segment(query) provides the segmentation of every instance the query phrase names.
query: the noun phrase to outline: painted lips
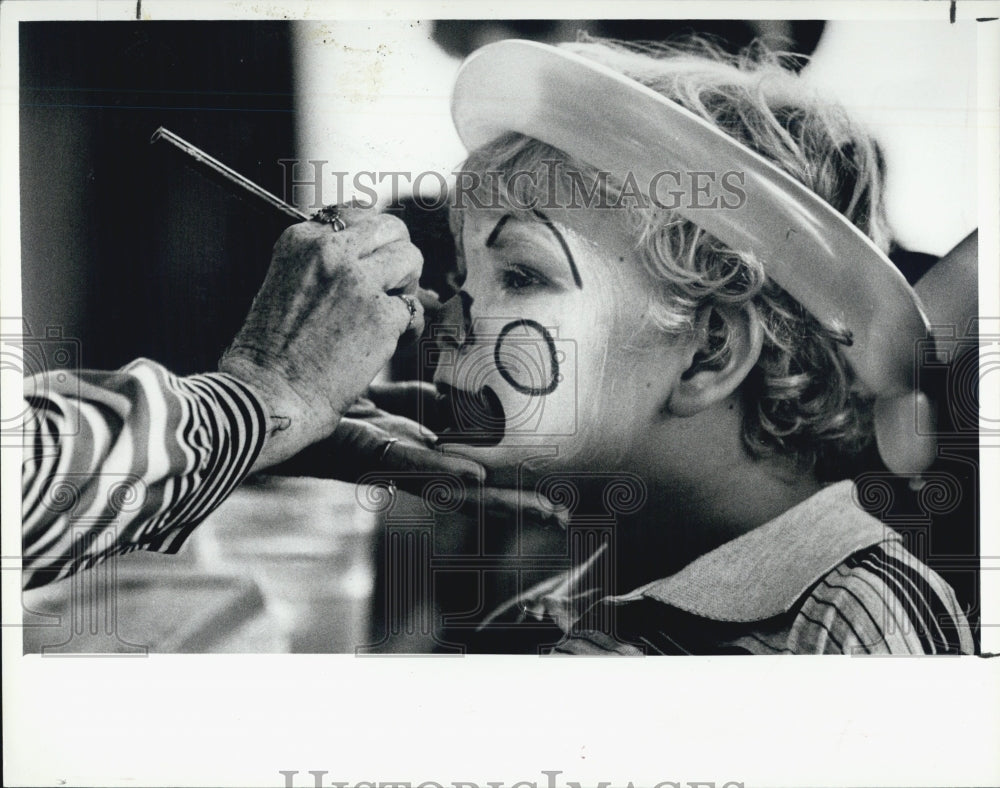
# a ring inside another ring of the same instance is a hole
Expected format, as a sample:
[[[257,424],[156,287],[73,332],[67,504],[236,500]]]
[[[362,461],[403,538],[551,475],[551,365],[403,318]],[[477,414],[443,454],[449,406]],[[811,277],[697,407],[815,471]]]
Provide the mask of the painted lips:
[[[504,409],[497,394],[487,385],[477,392],[457,389],[446,384],[438,384],[439,395],[436,402],[435,424],[439,443],[449,443],[488,447],[496,446],[503,440],[506,420]]]

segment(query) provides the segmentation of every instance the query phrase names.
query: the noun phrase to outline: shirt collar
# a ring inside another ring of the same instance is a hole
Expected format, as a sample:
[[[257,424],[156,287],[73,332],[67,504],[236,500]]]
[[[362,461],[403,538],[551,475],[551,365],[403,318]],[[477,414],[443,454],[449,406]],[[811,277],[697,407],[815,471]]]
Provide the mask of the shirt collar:
[[[853,481],[846,480],[829,486],[770,521],[728,542],[698,558],[673,575],[654,581],[628,594],[609,598],[618,601],[650,598],[708,619],[735,622],[759,621],[788,612],[808,589],[853,553],[882,542],[900,539],[899,535],[863,510],[853,498]]]
[[[846,480],[828,486],[772,520],[699,557],[679,571],[622,595],[605,597],[603,601],[622,604],[648,597],[706,619],[729,622],[756,622],[788,612],[810,587],[853,553],[868,547],[901,537],[862,509],[853,498],[853,482]],[[582,566],[542,583],[521,597],[522,609],[535,615],[548,614],[567,632],[589,604],[579,605],[588,595],[580,592],[580,580],[598,555],[594,555]]]

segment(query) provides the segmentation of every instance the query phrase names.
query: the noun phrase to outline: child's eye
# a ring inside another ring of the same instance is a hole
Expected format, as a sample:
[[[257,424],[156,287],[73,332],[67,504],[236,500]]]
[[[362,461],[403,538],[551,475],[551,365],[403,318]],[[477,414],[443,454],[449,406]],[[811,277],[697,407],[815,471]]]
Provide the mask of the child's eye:
[[[518,291],[547,284],[547,279],[532,269],[522,265],[516,264],[509,264],[504,267],[501,274],[502,284],[505,289],[514,291]]]

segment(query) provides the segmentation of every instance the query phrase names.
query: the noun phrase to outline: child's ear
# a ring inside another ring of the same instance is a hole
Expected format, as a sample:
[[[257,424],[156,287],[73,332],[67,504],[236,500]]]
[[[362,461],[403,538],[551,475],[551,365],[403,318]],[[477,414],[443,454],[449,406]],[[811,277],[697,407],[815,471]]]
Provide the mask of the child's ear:
[[[756,310],[751,303],[739,307],[717,306],[703,310],[696,321],[695,340],[692,344],[690,364],[676,380],[667,404],[667,411],[678,416],[691,416],[726,399],[736,390],[759,359],[763,341],[763,329]],[[718,336],[724,332],[728,335],[728,352],[717,353]]]

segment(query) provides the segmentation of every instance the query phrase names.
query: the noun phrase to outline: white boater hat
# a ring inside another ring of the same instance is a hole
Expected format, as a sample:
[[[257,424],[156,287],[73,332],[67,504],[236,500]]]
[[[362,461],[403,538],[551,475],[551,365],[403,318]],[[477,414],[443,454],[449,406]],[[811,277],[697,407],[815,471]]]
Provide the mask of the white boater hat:
[[[675,211],[733,248],[754,253],[771,278],[823,323],[849,329],[854,342],[841,350],[865,389],[876,396],[875,415],[878,448],[887,468],[900,475],[918,474],[932,463],[936,454],[933,408],[917,387],[918,356],[931,334],[921,301],[896,267],[869,238],[816,194],[752,150],[678,104],[625,75],[568,50],[531,41],[505,40],[478,49],[461,65],[452,94],[452,117],[461,140],[470,151],[508,132],[517,132],[554,146],[581,162],[622,177],[629,172],[638,184],[652,184],[662,172],[733,171],[744,174],[741,188],[746,197],[738,208],[677,205]]]

